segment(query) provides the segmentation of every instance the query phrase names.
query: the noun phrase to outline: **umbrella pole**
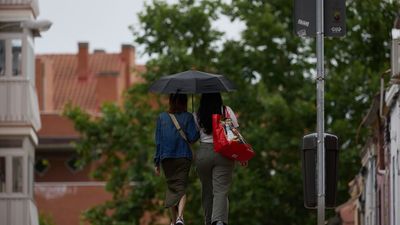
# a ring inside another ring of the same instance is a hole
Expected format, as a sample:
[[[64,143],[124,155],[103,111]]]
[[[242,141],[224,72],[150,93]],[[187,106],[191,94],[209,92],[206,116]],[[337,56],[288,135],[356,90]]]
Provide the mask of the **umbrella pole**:
[[[192,99],[192,114],[194,111],[194,99],[193,94],[191,95]]]

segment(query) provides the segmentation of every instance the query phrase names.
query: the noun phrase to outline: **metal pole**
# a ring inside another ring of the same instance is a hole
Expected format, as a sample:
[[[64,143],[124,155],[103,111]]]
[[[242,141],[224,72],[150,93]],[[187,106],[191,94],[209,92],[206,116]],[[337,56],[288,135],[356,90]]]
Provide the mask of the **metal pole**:
[[[316,29],[317,33],[316,35],[317,41],[316,45],[317,49],[317,138],[318,142],[317,149],[318,191],[318,225],[323,225],[325,221],[325,165],[324,124],[324,58],[324,20],[323,22],[324,14],[324,0],[316,0]]]

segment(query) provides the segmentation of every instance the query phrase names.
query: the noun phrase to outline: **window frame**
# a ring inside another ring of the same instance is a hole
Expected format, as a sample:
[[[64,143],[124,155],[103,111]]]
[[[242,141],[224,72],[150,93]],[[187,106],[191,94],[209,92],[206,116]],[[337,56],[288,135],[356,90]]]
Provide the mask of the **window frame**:
[[[77,154],[73,154],[64,161],[64,164],[71,173],[74,174],[78,173],[82,171],[83,171],[84,168],[82,167],[78,167],[75,169],[70,167],[72,166],[69,165],[69,161],[74,159],[75,158],[77,162],[79,159],[79,158]]]
[[[28,37],[26,34],[22,33],[1,33],[0,31],[0,40],[4,40],[5,42],[5,75],[0,76],[0,80],[6,79],[9,80],[21,80],[26,79],[28,78],[26,73],[27,69],[27,53],[28,55],[27,49],[28,45],[30,45],[33,43],[26,37]],[[12,41],[15,40],[20,40],[21,42],[21,62],[20,60],[21,66],[21,70],[20,74],[16,75],[13,75],[13,63],[12,56],[13,58],[12,47]]]
[[[4,50],[4,69],[3,67],[4,71],[3,70],[4,74],[0,74],[0,78],[6,77],[7,73],[6,69],[7,67],[6,57],[7,53],[6,46],[7,44],[5,39],[0,39],[1,42],[4,42],[4,46],[2,47],[4,47],[3,52]]]
[[[34,171],[33,160],[34,156],[28,154],[27,159],[27,194],[28,195],[33,198],[34,194]],[[30,171],[29,168],[32,168]]]
[[[6,175],[5,179],[6,183],[5,188],[5,192],[1,192],[0,194],[0,198],[24,198],[28,197],[28,183],[27,179],[28,175],[28,170],[27,163],[28,157],[24,152],[22,149],[16,148],[0,148],[0,157],[5,157],[5,164],[6,171],[5,175]],[[13,192],[13,188],[12,184],[13,180],[13,167],[12,163],[13,157],[21,157],[22,159],[22,192]]]
[[[51,167],[50,160],[48,158],[40,156],[36,156],[34,161],[33,163],[33,167],[34,175],[37,175],[41,177],[45,175]],[[49,164],[42,172],[37,171],[36,168],[36,164],[37,164],[39,160],[46,160],[50,163]]]
[[[21,38],[11,38],[9,44],[10,42],[11,56],[11,77],[19,77],[23,76],[24,72],[23,68],[24,60],[24,52],[23,54],[24,46],[23,39]],[[19,56],[17,62],[18,64],[16,65],[19,72],[18,74],[14,74],[14,53],[13,48],[15,47],[19,47],[21,48],[19,52],[18,51]],[[17,44],[19,45],[16,45]]]
[[[24,193],[24,166],[24,157],[22,156],[11,156],[11,171],[12,175],[11,180],[11,193]],[[15,189],[21,189],[21,191],[15,191]],[[15,163],[18,162],[17,167],[15,167]],[[20,178],[21,180],[19,181],[18,179]],[[17,184],[17,186],[14,185]]]
[[[7,191],[7,185],[6,187],[7,183],[7,175],[8,174],[4,173],[4,189],[1,193],[0,191],[0,195],[2,193],[6,193]],[[0,158],[4,158],[4,165],[3,163],[4,167],[4,172],[8,171],[7,170],[7,160],[6,156],[4,156],[0,155]]]

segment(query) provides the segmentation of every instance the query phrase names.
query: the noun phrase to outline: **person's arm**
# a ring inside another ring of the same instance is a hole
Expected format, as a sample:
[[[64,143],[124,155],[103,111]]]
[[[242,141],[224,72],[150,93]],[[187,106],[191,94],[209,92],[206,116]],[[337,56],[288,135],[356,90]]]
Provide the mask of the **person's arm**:
[[[188,122],[185,129],[187,138],[189,143],[193,143],[197,141],[198,140],[200,136],[198,128],[193,115],[191,113],[188,120]]]
[[[155,175],[158,176],[160,175],[160,166],[155,166],[154,171],[155,171]]]
[[[160,153],[161,131],[161,117],[159,117],[157,121],[155,137],[156,147],[156,152],[154,158],[154,162],[156,174],[157,176],[159,173],[160,161],[160,157],[161,151]],[[158,173],[157,175],[157,171],[158,169]]]
[[[237,128],[239,127],[239,125],[235,114],[232,109],[228,106],[226,106],[226,109],[229,114],[230,117],[232,121],[234,127]]]
[[[200,130],[200,126],[198,122],[197,114],[198,113],[194,112],[192,114],[197,130]]]

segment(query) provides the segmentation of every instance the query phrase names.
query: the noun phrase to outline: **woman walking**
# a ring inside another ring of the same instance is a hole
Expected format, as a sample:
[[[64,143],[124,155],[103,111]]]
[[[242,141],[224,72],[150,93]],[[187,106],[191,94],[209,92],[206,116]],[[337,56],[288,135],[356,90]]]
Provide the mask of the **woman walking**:
[[[160,174],[160,166],[165,174],[167,189],[165,201],[165,207],[170,209],[171,215],[171,225],[184,225],[183,213],[186,201],[186,189],[188,181],[188,177],[192,159],[192,154],[190,144],[195,142],[200,137],[192,114],[187,111],[187,95],[181,94],[171,94],[169,98],[169,111],[161,113],[158,117],[155,137],[156,141],[156,153],[154,159],[156,176]],[[183,130],[182,135],[178,130]]]
[[[229,203],[228,194],[232,179],[232,175],[234,167],[234,161],[227,158],[214,151],[212,129],[212,114],[221,114],[225,111],[228,113],[235,127],[239,127],[235,114],[229,106],[223,106],[222,99],[220,93],[210,93],[201,95],[200,105],[197,113],[195,116],[196,123],[200,129],[200,146],[196,156],[196,163],[197,172],[201,182],[202,188],[202,203],[205,221],[205,225],[224,225],[228,224]],[[248,162],[243,162],[243,166]]]

